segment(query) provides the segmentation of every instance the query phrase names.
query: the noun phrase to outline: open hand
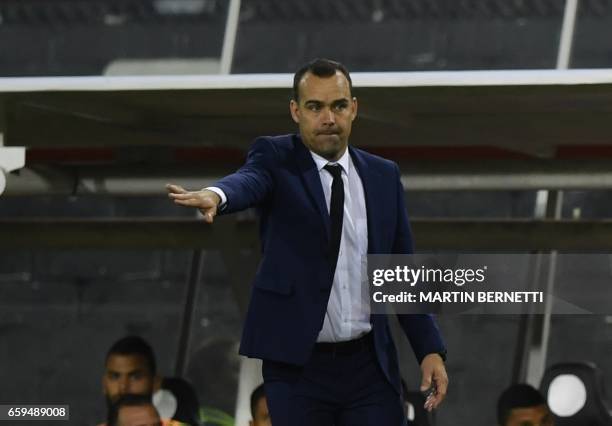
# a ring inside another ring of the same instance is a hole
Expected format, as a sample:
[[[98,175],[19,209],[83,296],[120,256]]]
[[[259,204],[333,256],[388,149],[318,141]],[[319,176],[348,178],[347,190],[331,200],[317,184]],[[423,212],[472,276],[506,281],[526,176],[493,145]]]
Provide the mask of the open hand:
[[[217,213],[218,206],[221,201],[220,197],[215,192],[205,189],[197,191],[188,191],[178,185],[172,184],[167,184],[166,188],[168,192],[168,197],[174,200],[175,203],[184,206],[198,208],[203,215],[204,219],[207,223],[212,223]]]

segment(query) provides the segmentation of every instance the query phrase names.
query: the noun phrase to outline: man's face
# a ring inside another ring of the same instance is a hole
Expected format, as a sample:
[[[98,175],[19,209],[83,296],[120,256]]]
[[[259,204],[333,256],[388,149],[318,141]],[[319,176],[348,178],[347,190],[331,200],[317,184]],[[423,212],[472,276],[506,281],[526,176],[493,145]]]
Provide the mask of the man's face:
[[[293,120],[298,123],[301,136],[304,143],[310,150],[330,161],[338,160],[344,153],[348,144],[352,123],[357,113],[357,99],[351,97],[348,79],[338,70],[334,76],[326,77],[319,77],[309,72],[304,75],[298,86],[299,103],[292,99],[290,109]]]
[[[553,426],[554,423],[552,415],[546,405],[537,405],[539,406],[520,408],[516,408],[511,411],[505,426]]]
[[[108,401],[115,402],[121,395],[128,394],[149,395],[153,393],[154,380],[154,376],[150,373],[148,364],[145,358],[140,355],[131,355],[111,354],[107,359],[105,372],[103,378],[103,389]]]
[[[159,416],[153,405],[145,405],[141,406],[131,406],[123,407],[119,410],[117,426],[161,426],[162,424]]]
[[[266,398],[262,396],[257,403],[255,411],[254,419],[250,422],[250,426],[270,426],[272,425],[268,409]]]

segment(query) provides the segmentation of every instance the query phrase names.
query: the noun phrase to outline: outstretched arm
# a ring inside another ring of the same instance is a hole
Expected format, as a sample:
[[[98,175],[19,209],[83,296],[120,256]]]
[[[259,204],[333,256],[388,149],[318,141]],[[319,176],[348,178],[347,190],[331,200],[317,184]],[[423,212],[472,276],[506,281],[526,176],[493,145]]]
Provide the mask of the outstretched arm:
[[[236,172],[221,179],[213,185],[219,191],[223,193],[226,198],[223,205],[220,195],[216,192],[205,188],[198,191],[188,191],[178,185],[172,184],[166,184],[169,198],[173,199],[175,203],[184,206],[198,208],[204,216],[205,222],[212,223],[218,212],[228,213],[239,211],[257,205],[267,197],[273,189],[274,183],[272,176],[273,165],[276,160],[276,152],[272,143],[264,138],[259,138],[254,141],[249,151],[245,164]]]

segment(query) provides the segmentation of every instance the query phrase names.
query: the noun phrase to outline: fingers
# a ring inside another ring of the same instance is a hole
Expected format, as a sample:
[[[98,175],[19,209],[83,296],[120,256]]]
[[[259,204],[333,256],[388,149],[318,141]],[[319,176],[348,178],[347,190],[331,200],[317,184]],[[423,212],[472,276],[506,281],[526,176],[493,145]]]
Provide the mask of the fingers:
[[[168,197],[172,199],[186,200],[197,196],[197,192],[188,191],[180,186],[176,185],[169,184],[165,186],[168,191]]]
[[[182,205],[202,207],[205,208],[215,206],[219,203],[215,202],[215,198],[220,199],[217,195],[210,191],[205,190],[199,191],[187,191],[180,186],[168,184],[166,187],[168,191],[168,197]]]
[[[431,386],[431,382],[429,379],[428,381],[430,385],[426,387],[424,387],[422,382],[421,389],[421,391],[425,393],[426,401],[425,399],[424,407],[427,411],[431,412],[432,411],[434,407],[434,403],[437,402],[436,399],[436,388]]]
[[[181,192],[169,192],[168,195],[169,198],[174,200],[176,204],[179,204],[185,206],[204,208],[208,208],[216,205],[213,200],[211,200],[209,196],[202,195],[202,191],[186,191],[178,186],[178,190],[183,191]],[[172,185],[168,186],[169,190]]]
[[[166,190],[171,194],[176,194],[187,193],[187,191],[185,189],[178,185],[172,184],[166,184]]]
[[[431,411],[439,406],[446,396],[448,385],[448,378],[442,358],[437,354],[428,354],[423,360],[421,364],[422,376],[420,390],[425,393],[425,402],[424,407],[427,411]]]
[[[447,392],[448,384],[448,379],[446,374],[444,370],[435,370],[433,380],[434,385],[431,394],[430,392],[426,398],[424,406],[425,409],[430,412],[438,407],[442,402],[445,398]]]
[[[430,412],[437,408],[442,402],[444,398],[443,396],[439,395],[434,395],[432,394],[426,401],[424,407],[428,412]]]
[[[440,384],[436,386],[437,390],[436,389],[435,395],[432,396],[431,405],[431,410],[438,408],[438,407],[442,402],[445,399],[447,391],[448,381],[440,380],[439,379]],[[437,380],[436,383],[438,382]]]
[[[183,198],[175,198],[174,200],[175,204],[178,204],[183,206],[192,207],[201,207],[200,205],[200,201],[198,198],[190,197],[187,197]]]
[[[429,412],[431,412],[433,409],[433,404],[435,400],[435,397],[433,393],[427,397],[424,405],[424,409]]]
[[[183,193],[170,193],[168,194],[169,198],[176,200],[182,200],[197,199],[197,194],[196,194],[192,192],[187,192]]]
[[[424,407],[427,411],[431,411],[433,408],[433,404],[435,396],[435,388],[432,388],[432,379],[433,373],[432,369],[425,365],[422,372],[422,379],[420,387],[420,391],[424,393],[426,398],[425,402]]]
[[[217,207],[221,200],[217,194],[209,190],[192,191],[188,191],[178,185],[171,184],[167,184],[166,188],[168,192],[168,197],[173,200],[175,204],[187,207],[195,207],[199,209],[206,223],[212,223],[217,213]]]
[[[202,214],[205,222],[209,223],[213,223],[216,213],[215,209],[210,209],[204,210],[206,209],[200,209],[200,211]]]

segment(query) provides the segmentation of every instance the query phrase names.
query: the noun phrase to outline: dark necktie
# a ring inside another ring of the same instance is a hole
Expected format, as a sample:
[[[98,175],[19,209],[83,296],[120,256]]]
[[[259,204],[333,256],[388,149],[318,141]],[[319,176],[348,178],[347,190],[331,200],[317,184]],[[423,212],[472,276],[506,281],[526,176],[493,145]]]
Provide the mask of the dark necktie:
[[[330,218],[331,224],[330,231],[330,255],[332,270],[332,276],[335,270],[339,254],[342,233],[343,223],[344,191],[344,187],[341,175],[342,171],[342,167],[337,164],[327,164],[324,168],[333,176],[331,197],[330,206]]]

